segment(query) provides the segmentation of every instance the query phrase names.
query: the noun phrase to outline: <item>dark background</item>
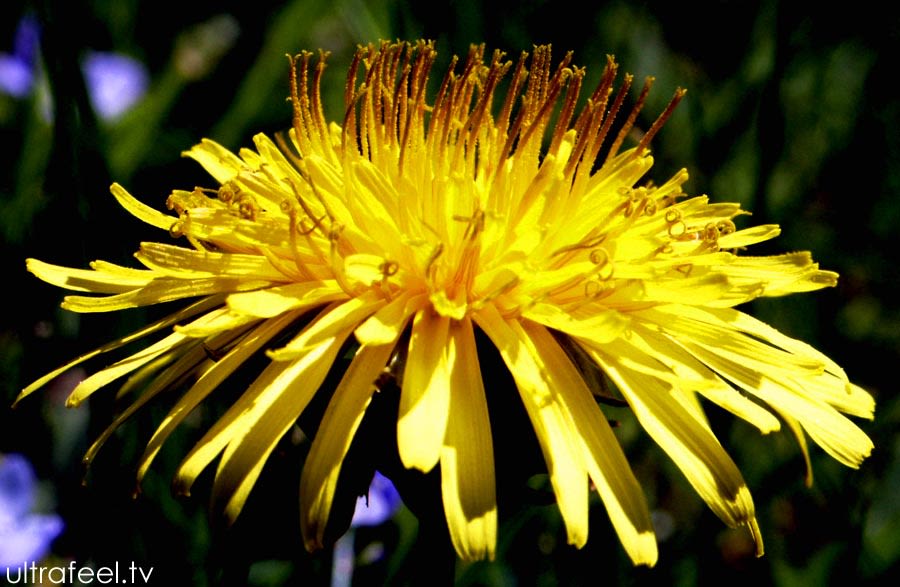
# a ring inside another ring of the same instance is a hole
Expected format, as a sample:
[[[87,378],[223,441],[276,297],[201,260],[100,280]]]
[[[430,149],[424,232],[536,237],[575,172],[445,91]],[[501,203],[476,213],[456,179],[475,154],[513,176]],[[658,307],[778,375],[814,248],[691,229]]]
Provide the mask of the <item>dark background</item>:
[[[664,456],[632,423],[623,422],[620,435],[652,507],[672,528],[660,541],[660,561],[655,569],[631,569],[599,503],[592,503],[591,540],[582,552],[568,547],[556,507],[541,502],[542,481],[532,479],[535,504],[503,517],[497,562],[456,567],[460,585],[722,584],[805,585],[880,584],[897,580],[900,554],[900,412],[896,391],[900,331],[898,227],[900,223],[900,103],[893,87],[897,78],[900,23],[896,7],[889,14],[867,2],[810,8],[794,2],[593,2],[588,10],[566,2],[364,2],[360,0],[205,2],[90,2],[4,3],[0,9],[0,51],[10,51],[16,26],[25,13],[38,15],[42,28],[40,72],[46,83],[24,100],[0,95],[0,234],[4,300],[0,333],[0,406],[9,406],[23,386],[59,364],[147,321],[157,310],[77,317],[57,309],[63,293],[25,273],[25,257],[80,267],[97,258],[128,264],[139,240],[166,239],[127,216],[107,192],[115,180],[149,205],[161,208],[170,189],[213,184],[198,167],[179,153],[206,136],[233,150],[250,145],[253,133],[281,131],[290,124],[285,53],[324,48],[332,52],[326,83],[328,118],[340,120],[345,66],[356,44],[385,39],[435,39],[442,63],[481,41],[514,57],[538,43],[552,43],[557,56],[573,49],[575,64],[588,66],[588,84],[598,78],[607,54],[615,54],[624,71],[658,78],[645,112],[659,113],[677,86],[689,88],[687,96],[654,144],[654,178],[661,183],[682,166],[691,171],[687,192],[740,203],[753,212],[753,223],[780,223],[782,236],[750,253],[811,250],[821,265],[842,275],[836,289],[754,303],[748,311],[834,357],[878,402],[875,422],[860,422],[877,447],[859,471],[845,469],[812,446],[816,484],[805,488],[801,454],[787,433],[766,437],[710,408],[717,434],[740,467],[753,493],[767,550],[765,558],[753,559],[745,533],[724,528]],[[203,484],[191,499],[174,498],[168,489],[172,471],[189,446],[190,436],[173,438],[146,479],[141,497],[132,501],[134,462],[162,412],[139,417],[108,443],[82,487],[80,455],[109,418],[114,388],[76,412],[61,407],[69,381],[58,381],[14,410],[0,407],[0,452],[27,454],[44,482],[39,507],[61,513],[68,528],[52,549],[57,560],[132,561],[156,567],[154,579],[205,585],[244,576],[250,585],[329,584],[329,553],[306,556],[298,533],[296,496],[299,467],[289,451],[277,455],[238,525],[222,539],[208,525]],[[122,52],[144,61],[152,77],[148,95],[129,115],[114,123],[99,121],[90,109],[78,63],[87,49]],[[382,543],[385,555],[355,572],[357,581],[410,580],[416,520],[405,508],[385,527],[357,530],[357,548]],[[55,104],[52,123],[39,114],[41,98]]]

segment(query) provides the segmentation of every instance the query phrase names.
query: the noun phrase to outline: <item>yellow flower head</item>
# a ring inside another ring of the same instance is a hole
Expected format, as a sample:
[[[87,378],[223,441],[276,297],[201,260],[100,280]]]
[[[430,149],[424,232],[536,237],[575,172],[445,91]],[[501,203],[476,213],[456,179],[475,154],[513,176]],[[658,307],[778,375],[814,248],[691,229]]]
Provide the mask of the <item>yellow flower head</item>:
[[[658,186],[644,179],[653,162],[647,147],[683,94],[681,90],[634,147],[623,150],[651,84],[627,114],[621,111],[632,77],[616,89],[617,64],[610,58],[598,86],[578,108],[585,70],[571,65],[571,54],[554,66],[548,46],[513,62],[474,46],[461,65],[455,59],[432,99],[426,87],[436,51],[429,42],[361,47],[348,72],[343,125],[326,122],[318,89],[325,64],[305,53],[292,60],[293,129],[277,144],[263,134],[236,155],[208,139],[186,152],[212,175],[221,187],[171,193],[168,215],[142,204],[116,184],[111,193],[137,218],[187,241],[186,246],[144,242],[136,256],[145,269],[131,269],[100,261],[81,271],[29,259],[28,270],[51,284],[102,296],[69,295],[62,306],[77,312],[111,311],[186,298],[199,298],[185,309],[55,371],[22,391],[24,396],[74,364],[148,335],[162,333],[159,341],[87,378],[70,394],[69,403],[76,406],[97,389],[132,372],[127,388],[145,388],[90,450],[88,459],[119,424],[166,388],[186,389],[152,436],[137,471],[140,478],[174,429],[248,358],[264,351],[271,361],[186,457],[175,482],[184,491],[218,457],[212,500],[232,519],[237,516],[271,451],[307,406],[343,349],[353,356],[328,405],[309,452],[299,490],[306,547],[321,547],[343,460],[383,373],[394,373],[401,386],[396,437],[403,465],[426,472],[440,465],[443,502],[452,542],[464,559],[493,557],[497,530],[493,453],[486,394],[505,392],[484,387],[475,340],[476,327],[495,345],[512,375],[540,445],[571,544],[582,546],[588,538],[588,490],[596,489],[633,563],[654,565],[658,551],[643,493],[581,369],[595,365],[614,383],[644,429],[665,450],[709,507],[729,526],[747,526],[763,553],[749,489],[707,423],[700,398],[711,401],[768,433],[786,423],[806,453],[806,434],[841,463],[856,468],[873,447],[868,437],[840,413],[872,418],[875,402],[828,357],[733,308],[755,298],[815,290],[835,284],[836,274],[819,269],[807,252],[753,258],[737,251],[777,236],[778,226],[735,227],[740,206],[684,195],[685,170]]]

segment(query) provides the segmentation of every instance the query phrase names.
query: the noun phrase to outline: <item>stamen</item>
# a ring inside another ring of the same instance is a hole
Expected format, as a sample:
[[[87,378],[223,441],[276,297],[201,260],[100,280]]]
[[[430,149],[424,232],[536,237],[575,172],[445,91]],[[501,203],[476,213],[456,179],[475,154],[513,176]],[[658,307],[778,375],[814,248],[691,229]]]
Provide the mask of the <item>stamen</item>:
[[[180,218],[172,224],[169,229],[169,234],[174,238],[179,238],[184,236],[184,224]]]
[[[240,187],[233,181],[229,180],[224,183],[216,192],[219,199],[226,204],[230,204],[241,191]]]
[[[308,219],[315,219],[315,215],[299,192],[298,186],[296,184],[291,178],[286,178],[288,183],[291,187],[297,202],[302,208]],[[314,220],[314,227],[321,229],[324,236],[325,230],[321,222],[322,217],[317,220]],[[312,186],[311,180],[308,185]],[[329,216],[330,219],[334,219]]]
[[[591,279],[584,282],[584,300],[582,300],[573,305],[573,308],[578,308],[603,296],[608,291],[608,287],[598,279]]]
[[[688,90],[681,88],[677,88],[673,97],[665,109],[654,122],[651,127],[642,138],[635,152],[637,154],[642,153],[647,147],[655,136],[664,125],[684,96]]]
[[[464,240],[472,241],[484,230],[485,214],[482,210],[477,209],[471,216],[453,215],[452,217],[454,221],[464,222],[468,225],[463,236]]]
[[[390,277],[396,275],[399,269],[399,264],[395,261],[386,261],[380,264],[379,269],[382,273],[385,279]]]
[[[612,278],[614,270],[614,264],[607,250],[602,247],[591,250],[589,257],[590,261],[598,266],[595,274],[596,278],[602,281],[608,281]]]
[[[591,249],[598,246],[606,240],[607,236],[605,233],[594,237],[589,237],[571,245],[567,245],[553,251],[550,256],[550,258],[563,254],[585,249]]]
[[[326,61],[331,52],[319,49],[319,59],[316,65],[311,96],[311,110],[308,117],[313,121],[318,134],[320,145],[319,152],[326,152],[330,151],[322,147],[328,144],[328,128],[323,107],[321,101],[321,82],[326,66]]]
[[[565,96],[562,109],[555,124],[555,130],[547,153],[557,153],[564,137],[571,127],[570,124],[580,93],[585,72],[584,68],[575,67],[569,70]]]
[[[665,218],[666,222],[672,224],[676,223],[682,219],[682,212],[678,209],[669,209],[666,213]]]
[[[674,266],[674,269],[686,277],[690,276],[693,268],[693,263],[685,263]]]
[[[310,106],[308,80],[309,59],[313,53],[304,51],[299,54],[293,56],[287,55],[291,64],[289,76],[290,100],[292,104],[293,114],[292,124],[298,141],[301,153],[313,151],[310,132],[314,125],[310,112]],[[298,62],[300,62],[299,73],[299,82],[298,79]]]
[[[736,230],[736,226],[733,221],[729,220],[722,220],[717,223],[716,227],[720,235],[726,235],[734,233]]]
[[[297,219],[297,210],[289,200],[283,200],[281,207],[289,216],[289,223],[290,227],[289,234],[289,239],[293,259],[298,272],[302,276],[306,279],[313,279],[313,276],[301,258],[301,250],[297,238],[298,234],[305,236],[309,242],[313,240],[308,237],[309,233],[305,233],[300,229],[299,224],[302,219]]]
[[[346,292],[349,296],[354,296],[354,288],[347,279],[344,269],[344,263],[343,258],[338,249],[339,244],[341,240],[341,234],[344,229],[342,224],[337,222],[332,224],[327,236],[330,244],[329,249],[329,257],[332,273],[342,290]]]
[[[573,128],[576,130],[578,138],[564,173],[567,180],[572,177],[576,170],[582,168],[582,162],[589,173],[594,162],[592,158],[584,156],[591,150],[597,136],[597,132],[603,122],[605,109],[612,90],[612,85],[617,75],[618,66],[611,55],[607,55],[607,63],[598,86],[588,100],[578,117]]]
[[[622,143],[627,135],[631,130],[638,115],[642,109],[651,88],[655,80],[653,76],[649,76],[645,79],[645,83],[639,96],[629,115],[610,148],[606,161],[608,161],[615,157]],[[642,150],[638,149],[638,155]]]
[[[590,176],[599,153],[611,126],[617,115],[633,81],[633,75],[625,74],[622,84],[609,110],[604,116],[603,109],[598,110],[598,122],[602,119],[602,124],[597,132],[591,138],[580,161],[573,186],[573,190],[582,190]],[[602,103],[606,104],[607,100]]]
[[[477,310],[501,296],[513,290],[522,281],[518,276],[514,276],[508,281],[490,293],[482,297],[478,300],[471,304],[472,310]]]
[[[682,237],[686,234],[687,230],[686,224],[681,220],[677,220],[669,225],[667,232],[670,237],[678,239]]]
[[[256,221],[258,213],[262,210],[252,195],[245,193],[241,193],[237,198],[235,203],[237,204],[239,213],[241,217],[252,221]]]
[[[425,274],[428,281],[433,285],[435,274],[437,269],[436,262],[443,253],[444,249],[443,243],[438,243],[425,265]]]

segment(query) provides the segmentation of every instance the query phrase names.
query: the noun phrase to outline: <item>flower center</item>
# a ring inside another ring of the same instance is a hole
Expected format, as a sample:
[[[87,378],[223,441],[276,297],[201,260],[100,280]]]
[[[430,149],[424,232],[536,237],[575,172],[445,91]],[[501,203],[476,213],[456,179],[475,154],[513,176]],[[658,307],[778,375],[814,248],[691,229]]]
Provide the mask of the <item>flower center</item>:
[[[623,206],[603,207],[613,199],[603,192],[634,184],[651,165],[645,149],[684,93],[679,90],[666,110],[644,134],[637,148],[620,155],[618,150],[633,127],[653,81],[648,79],[635,105],[615,134],[611,128],[633,80],[630,75],[615,93],[616,65],[610,58],[598,88],[575,114],[585,70],[572,66],[570,53],[553,69],[549,47],[537,48],[527,68],[525,54],[514,64],[497,51],[486,64],[483,46],[473,47],[459,72],[455,57],[431,105],[425,99],[428,76],[436,54],[431,43],[388,44],[360,49],[352,62],[346,84],[344,125],[327,125],[322,111],[319,87],[326,55],[322,54],[312,76],[309,52],[292,59],[291,98],[294,110],[292,141],[280,144],[304,181],[291,185],[297,200],[286,205],[299,269],[308,250],[319,254],[348,295],[374,288],[390,299],[400,294],[423,294],[440,315],[458,319],[494,300],[505,312],[514,312],[563,285],[588,291],[589,283],[611,280],[617,248],[606,240],[612,216],[654,215],[666,192],[650,197],[646,188],[632,190]],[[507,90],[498,109],[493,102],[502,84]],[[574,260],[577,266],[572,275],[563,275]],[[584,219],[570,217],[573,210],[586,214]],[[543,280],[531,278],[541,273],[555,275]]]

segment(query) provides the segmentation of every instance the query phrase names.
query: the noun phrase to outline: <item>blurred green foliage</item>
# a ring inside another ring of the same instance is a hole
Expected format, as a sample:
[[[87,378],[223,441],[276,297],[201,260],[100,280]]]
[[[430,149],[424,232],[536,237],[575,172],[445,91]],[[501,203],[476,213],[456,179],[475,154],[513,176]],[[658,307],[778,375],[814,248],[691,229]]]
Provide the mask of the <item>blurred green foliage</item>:
[[[540,477],[534,477],[520,501],[502,513],[498,561],[456,566],[459,585],[701,584],[878,585],[900,579],[900,412],[892,369],[900,364],[900,297],[898,225],[900,221],[900,102],[893,83],[898,70],[899,12],[864,2],[813,9],[792,2],[595,2],[588,7],[550,0],[434,3],[350,0],[224,2],[45,1],[4,3],[0,11],[0,50],[8,52],[17,22],[26,13],[38,14],[43,31],[38,88],[25,100],[0,95],[0,130],[5,156],[0,172],[0,232],[6,305],[0,336],[0,404],[7,406],[24,385],[55,365],[157,315],[157,309],[79,319],[56,309],[62,294],[25,274],[25,256],[79,267],[98,257],[126,264],[139,239],[159,238],[117,208],[107,189],[114,179],[151,206],[161,207],[169,190],[212,183],[179,154],[204,136],[234,149],[250,144],[253,133],[281,131],[290,125],[285,54],[321,48],[331,52],[326,80],[326,112],[340,120],[345,66],[356,45],[384,38],[435,38],[442,63],[480,41],[514,56],[538,43],[552,43],[558,55],[569,49],[596,81],[607,54],[615,54],[625,70],[658,78],[645,112],[658,113],[678,85],[690,92],[655,143],[655,179],[662,180],[681,167],[690,169],[689,191],[740,203],[754,212],[754,223],[780,222],[784,234],[755,253],[807,249],[842,278],[835,290],[755,303],[753,313],[837,359],[879,401],[875,422],[862,423],[877,449],[859,471],[844,469],[813,448],[816,485],[805,488],[801,455],[787,434],[761,438],[753,429],[710,408],[712,424],[744,473],[756,501],[768,554],[754,560],[747,535],[724,528],[623,410],[619,432],[661,527],[660,562],[654,570],[630,568],[599,503],[592,503],[591,541],[581,552],[566,546],[561,520]],[[25,452],[55,485],[58,511],[67,519],[67,532],[55,545],[56,556],[85,561],[134,560],[155,565],[159,584],[329,584],[330,554],[306,555],[300,541],[296,497],[302,450],[290,444],[276,454],[243,517],[229,532],[210,526],[202,486],[191,499],[175,499],[168,490],[172,472],[196,435],[190,430],[172,439],[143,485],[141,497],[133,501],[131,467],[163,412],[150,412],[125,427],[102,452],[83,487],[78,457],[115,409],[112,390],[75,413],[60,407],[70,380],[62,379],[15,411],[0,407],[0,452]],[[153,80],[148,94],[129,114],[113,123],[97,119],[87,101],[78,61],[88,49],[122,52],[144,61]],[[357,530],[358,553],[369,544],[384,544],[385,559],[356,569],[357,584],[417,580],[417,519],[405,509],[388,526]],[[48,100],[55,106],[52,122],[41,112]]]

